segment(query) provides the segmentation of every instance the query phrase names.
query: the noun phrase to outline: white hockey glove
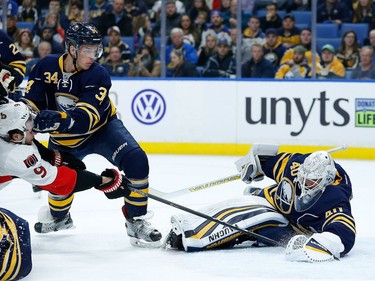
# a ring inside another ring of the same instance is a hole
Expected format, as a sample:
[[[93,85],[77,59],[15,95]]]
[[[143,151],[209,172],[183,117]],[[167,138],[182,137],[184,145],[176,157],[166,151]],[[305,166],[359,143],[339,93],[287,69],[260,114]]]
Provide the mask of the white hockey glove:
[[[253,144],[248,154],[235,162],[237,170],[241,174],[241,178],[245,183],[249,184],[253,181],[259,181],[264,179],[264,173],[261,167],[261,162],[259,157],[267,157],[274,156],[277,154],[279,147],[278,145],[268,144]]]
[[[13,82],[15,78],[12,74],[8,67],[3,64],[1,64],[0,69],[0,99],[5,101],[6,99],[5,97],[7,96],[10,89],[11,87],[9,86],[14,84],[11,82]],[[3,102],[1,103],[5,103],[7,102]],[[12,86],[13,88],[15,87],[13,86]]]
[[[286,248],[286,259],[289,261],[316,262],[320,262],[336,260],[340,259],[340,253],[344,250],[344,246],[341,241],[340,237],[335,234],[328,232],[324,232],[320,233],[315,233],[309,238],[304,235],[297,235],[291,238]]]

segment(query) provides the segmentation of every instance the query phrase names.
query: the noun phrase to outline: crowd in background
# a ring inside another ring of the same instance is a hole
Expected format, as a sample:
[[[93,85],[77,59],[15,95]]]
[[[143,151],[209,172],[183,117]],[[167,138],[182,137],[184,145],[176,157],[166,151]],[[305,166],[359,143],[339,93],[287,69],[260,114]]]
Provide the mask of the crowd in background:
[[[333,41],[316,48],[315,61],[312,61],[311,32],[309,24],[299,25],[296,21],[295,15],[297,11],[311,11],[311,0],[167,0],[165,8],[166,16],[166,33],[167,37],[165,58],[166,77],[214,77],[227,78],[236,77],[237,67],[241,67],[242,78],[273,78],[277,79],[310,78],[315,67],[317,78],[342,79],[348,78],[359,79],[375,79],[374,53],[375,45],[375,6],[372,0],[317,0],[317,22],[336,26],[338,30],[346,23],[364,24],[367,29],[365,38],[360,38],[354,28],[340,33],[340,41],[336,47]],[[112,76],[123,77],[160,77],[162,65],[160,60],[161,42],[161,1],[139,0],[89,0],[89,21],[96,25],[104,38],[104,54],[98,61]],[[27,59],[27,75],[39,60],[49,54],[64,53],[64,41],[65,31],[70,24],[85,20],[83,2],[79,0],[2,0],[8,2],[7,24],[6,31]],[[242,1],[242,22],[237,22],[237,1]],[[242,32],[241,47],[237,48],[237,32]],[[237,66],[236,51],[241,51],[241,66]],[[3,8],[0,4],[0,16]]]

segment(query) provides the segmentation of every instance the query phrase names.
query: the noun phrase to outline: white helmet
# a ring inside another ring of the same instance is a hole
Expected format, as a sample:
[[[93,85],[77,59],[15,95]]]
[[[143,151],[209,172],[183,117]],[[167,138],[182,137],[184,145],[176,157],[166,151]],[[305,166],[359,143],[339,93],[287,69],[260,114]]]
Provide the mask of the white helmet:
[[[309,155],[300,166],[298,170],[296,179],[297,183],[295,206],[297,211],[302,211],[306,210],[312,206],[320,197],[324,191],[327,186],[333,183],[337,170],[335,167],[335,163],[329,153],[325,151],[318,151]]]
[[[14,130],[18,130],[24,133],[28,131],[33,128],[33,120],[35,116],[30,111],[26,104],[19,102],[11,102],[9,103],[0,105],[0,136],[6,139],[10,138],[9,137],[9,132]]]

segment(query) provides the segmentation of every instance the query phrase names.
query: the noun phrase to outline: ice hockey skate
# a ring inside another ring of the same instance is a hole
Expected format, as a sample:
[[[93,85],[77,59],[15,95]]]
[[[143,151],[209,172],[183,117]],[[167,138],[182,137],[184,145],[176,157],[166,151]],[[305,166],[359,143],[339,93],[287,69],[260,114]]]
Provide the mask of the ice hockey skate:
[[[152,226],[148,220],[153,217],[153,212],[149,211],[146,215],[130,218],[125,215],[126,219],[125,225],[127,230],[127,233],[130,238],[130,242],[132,246],[138,247],[151,248],[157,248],[161,247],[161,240],[162,236],[160,232]],[[126,210],[124,211],[125,208],[123,207],[124,214],[126,214]]]
[[[172,228],[166,237],[163,243],[162,247],[167,250],[184,250],[183,244],[182,241],[182,232],[180,228],[179,224],[176,223],[177,218],[174,216],[171,217]]]
[[[39,212],[38,218],[38,222],[34,224],[34,228],[37,233],[43,233],[43,234],[62,230],[67,229],[73,228],[73,221],[70,215],[70,213],[67,213],[64,217],[60,218],[55,218],[51,215],[48,207],[42,207],[42,208]]]

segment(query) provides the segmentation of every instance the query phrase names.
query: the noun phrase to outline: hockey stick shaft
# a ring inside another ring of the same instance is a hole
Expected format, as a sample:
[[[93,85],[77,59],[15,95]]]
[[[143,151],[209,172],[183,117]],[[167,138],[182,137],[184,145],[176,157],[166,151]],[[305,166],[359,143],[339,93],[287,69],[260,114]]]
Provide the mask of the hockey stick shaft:
[[[183,195],[206,189],[237,180],[241,178],[240,174],[236,174],[229,176],[208,182],[190,187],[184,188],[176,191],[170,192],[169,193],[160,191],[152,188],[151,187],[149,188],[150,194],[151,194],[164,198],[168,199],[177,197]],[[339,151],[348,149],[347,148],[346,144],[341,146],[337,147],[327,150],[328,153],[333,153]]]
[[[279,242],[259,234],[240,228],[235,225],[230,224],[226,222],[210,216],[201,212],[194,210],[184,206],[178,204],[161,197],[148,193],[142,191],[128,186],[128,189],[136,193],[160,202],[175,208],[179,209],[197,216],[214,222],[225,226],[238,231],[242,233],[251,237],[253,237],[260,240],[265,243],[270,244],[277,246],[286,247],[283,245]]]
[[[195,186],[184,188],[173,192],[165,193],[167,192],[162,192],[158,190],[151,188],[149,188],[151,194],[161,197],[166,198],[172,198],[186,194],[192,193],[198,191],[209,188],[219,185],[237,180],[241,178],[239,174],[235,174],[230,176],[215,180],[201,184]]]
[[[347,145],[343,145],[341,146],[340,146],[327,150],[328,153],[332,153],[337,152],[343,150],[347,150]]]

